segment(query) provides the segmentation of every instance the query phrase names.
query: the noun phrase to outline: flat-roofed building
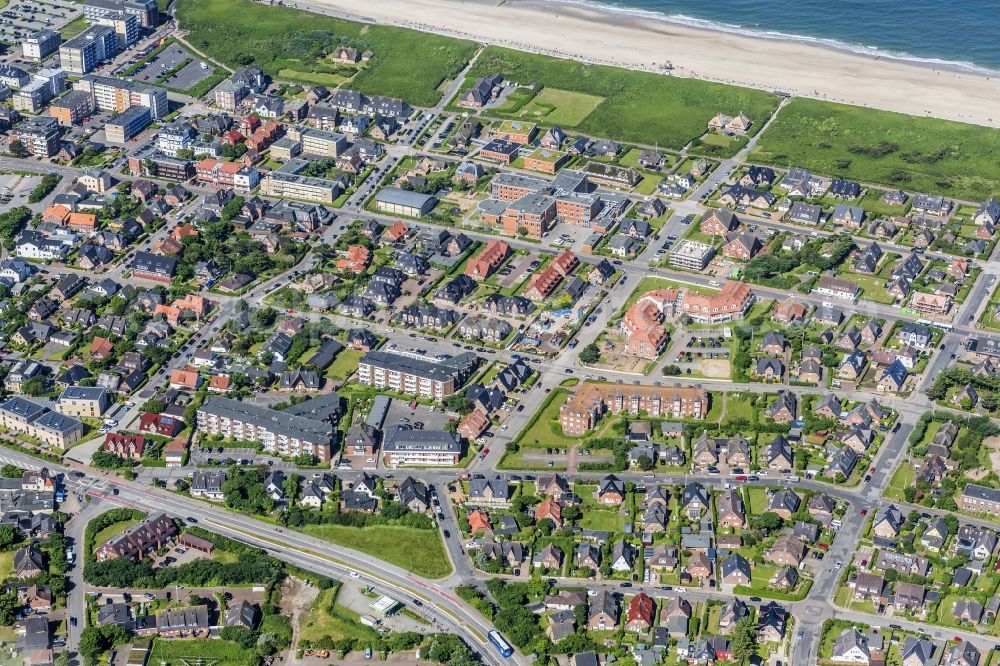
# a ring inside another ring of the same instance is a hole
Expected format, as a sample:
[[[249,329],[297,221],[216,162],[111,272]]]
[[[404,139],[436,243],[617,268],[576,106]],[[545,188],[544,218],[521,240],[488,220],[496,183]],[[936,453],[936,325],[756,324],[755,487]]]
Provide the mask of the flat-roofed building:
[[[42,29],[26,37],[22,45],[22,52],[24,57],[28,59],[39,61],[47,57],[57,51],[62,41],[60,33],[51,29]]]
[[[505,201],[514,201],[528,194],[538,191],[547,185],[546,181],[538,178],[512,173],[501,172],[494,177],[491,182],[491,197],[497,199]]]
[[[57,153],[59,149],[60,130],[58,122],[55,118],[48,116],[39,116],[27,119],[15,127],[13,134],[19,140],[30,155],[37,157],[51,157]]]
[[[120,12],[110,12],[96,18],[92,23],[113,28],[115,31],[119,48],[124,48],[135,43],[139,36],[140,27],[138,17],[135,15],[122,11]]]
[[[138,176],[157,177],[161,179],[181,181],[186,180],[195,174],[192,162],[184,158],[169,156],[159,151],[152,145],[129,156],[128,161],[130,172],[134,175]]]
[[[267,196],[296,199],[318,203],[332,203],[340,193],[340,186],[334,181],[320,178],[316,178],[278,171],[270,171],[261,182],[261,193]]]
[[[709,244],[691,240],[681,240],[670,254],[669,261],[671,266],[697,271],[702,271],[708,266],[715,254],[713,246]]]
[[[133,106],[141,106],[148,107],[153,118],[160,119],[170,112],[166,89],[155,86],[110,77],[87,75],[74,82],[74,89],[87,91],[93,94],[96,108],[102,111],[121,113]]]
[[[526,195],[511,203],[501,215],[501,221],[504,234],[510,237],[523,235],[532,238],[541,239],[556,219],[556,201],[553,197],[537,192]]]
[[[80,123],[94,111],[93,95],[83,91],[73,90],[51,104],[49,108],[50,115],[56,119],[61,126],[72,126]]]
[[[92,25],[77,36],[63,43],[59,48],[60,60],[60,66],[68,72],[75,74],[85,74],[96,68],[98,64],[113,57],[118,51],[117,35],[113,27],[102,25]]]
[[[152,116],[149,108],[141,106],[132,106],[106,123],[105,128],[106,137],[108,142],[123,145],[140,133],[152,123]]]
[[[20,88],[13,97],[13,106],[15,110],[37,113],[51,100],[63,92],[66,88],[67,72],[61,68],[47,68],[36,72],[29,83]]]
[[[85,0],[83,10],[85,18],[93,22],[105,15],[112,15],[122,12],[132,14],[136,16],[142,28],[150,28],[159,25],[159,8],[157,0]]]
[[[348,145],[346,136],[341,133],[308,127],[294,126],[287,130],[286,137],[299,142],[301,147],[301,154],[333,158],[337,157],[347,149]]]

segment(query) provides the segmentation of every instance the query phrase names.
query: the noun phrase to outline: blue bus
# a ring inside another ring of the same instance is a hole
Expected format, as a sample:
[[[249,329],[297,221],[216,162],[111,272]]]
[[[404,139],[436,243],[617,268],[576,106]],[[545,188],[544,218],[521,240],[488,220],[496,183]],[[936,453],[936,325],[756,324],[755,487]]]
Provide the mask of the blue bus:
[[[513,649],[509,643],[505,640],[499,632],[495,630],[491,630],[488,634],[488,638],[491,644],[495,647],[502,657],[507,658],[513,655]]]

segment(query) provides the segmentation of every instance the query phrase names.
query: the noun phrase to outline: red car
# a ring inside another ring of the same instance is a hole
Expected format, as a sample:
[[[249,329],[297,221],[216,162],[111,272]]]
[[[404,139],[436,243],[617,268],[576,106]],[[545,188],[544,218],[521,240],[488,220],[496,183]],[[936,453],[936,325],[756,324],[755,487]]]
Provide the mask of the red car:
[[[867,509],[863,509],[860,511],[860,515],[863,517],[867,515]]]
[[[869,473],[873,473],[875,472],[875,468],[874,467],[870,467],[869,469]]]
[[[483,456],[485,456],[489,454],[489,449],[487,448],[481,452],[482,457]]]
[[[963,639],[959,636],[955,636],[953,640],[957,643],[962,643],[963,641]]]
[[[740,482],[744,482],[748,479],[746,475],[739,475],[735,477],[735,480]]]

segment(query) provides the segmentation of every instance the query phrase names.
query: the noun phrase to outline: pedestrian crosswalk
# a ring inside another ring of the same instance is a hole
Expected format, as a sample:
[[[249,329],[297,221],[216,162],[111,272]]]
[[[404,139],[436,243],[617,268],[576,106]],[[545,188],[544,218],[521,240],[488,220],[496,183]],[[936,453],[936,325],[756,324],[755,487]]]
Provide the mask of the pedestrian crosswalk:
[[[38,471],[43,465],[31,462],[27,462],[22,459],[16,459],[10,456],[0,455],[0,465],[4,465],[9,464],[14,465],[23,469],[27,469],[33,471]]]

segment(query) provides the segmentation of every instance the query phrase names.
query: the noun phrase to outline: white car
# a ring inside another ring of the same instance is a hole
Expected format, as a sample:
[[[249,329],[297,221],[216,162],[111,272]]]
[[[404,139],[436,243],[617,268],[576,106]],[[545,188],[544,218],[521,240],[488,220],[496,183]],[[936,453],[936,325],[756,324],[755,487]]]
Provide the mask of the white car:
[[[360,579],[360,574],[356,571],[351,570],[349,576],[355,579]]]

